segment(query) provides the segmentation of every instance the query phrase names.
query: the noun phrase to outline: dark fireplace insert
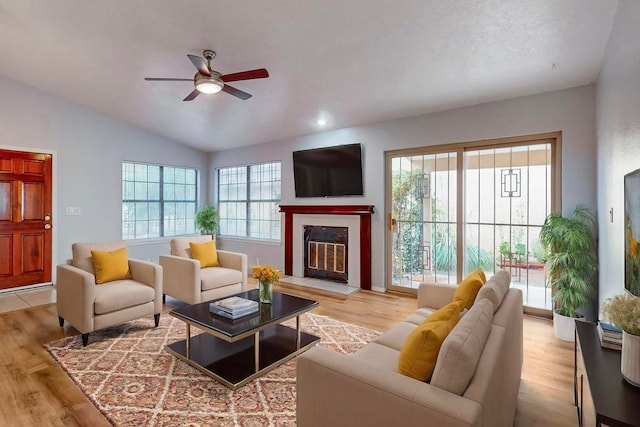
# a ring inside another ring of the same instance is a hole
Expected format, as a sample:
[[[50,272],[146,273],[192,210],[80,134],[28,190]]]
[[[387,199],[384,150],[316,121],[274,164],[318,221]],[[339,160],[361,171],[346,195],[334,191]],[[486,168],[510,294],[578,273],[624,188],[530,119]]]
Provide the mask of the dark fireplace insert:
[[[331,227],[304,225],[304,276],[307,277],[333,281],[343,283],[348,283],[348,228],[344,227]]]

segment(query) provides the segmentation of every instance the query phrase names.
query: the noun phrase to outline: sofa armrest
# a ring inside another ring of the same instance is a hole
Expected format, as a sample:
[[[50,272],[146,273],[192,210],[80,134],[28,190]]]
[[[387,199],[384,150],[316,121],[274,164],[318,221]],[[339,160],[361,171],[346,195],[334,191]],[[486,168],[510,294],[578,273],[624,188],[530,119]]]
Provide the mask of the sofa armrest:
[[[418,308],[429,308],[438,309],[448,304],[453,300],[453,296],[457,288],[456,285],[422,283],[420,283],[418,290]]]
[[[154,314],[158,314],[162,312],[163,275],[163,267],[157,264],[141,260],[129,259],[129,265],[133,280],[144,284],[153,288],[155,292],[154,301]]]
[[[95,281],[95,276],[81,269],[66,264],[57,266],[56,277],[56,302],[58,315],[73,325],[76,329],[82,333],[88,333],[94,331],[94,319]]]
[[[377,367],[354,359],[349,356],[322,348],[316,347],[304,353],[298,358],[297,371],[297,422],[300,427],[342,426],[357,427],[385,426],[396,425],[406,427],[430,425],[439,426],[480,426],[482,421],[482,409],[478,403],[390,370],[382,371]]]
[[[247,290],[247,284],[248,266],[247,255],[243,253],[232,252],[228,251],[218,250],[217,251],[219,262],[222,267],[238,270],[242,272],[242,291]]]
[[[193,304],[200,302],[201,286],[201,271],[200,262],[194,259],[170,255],[159,255],[159,263],[162,267],[163,280],[162,291],[164,294],[169,295],[181,301]]]

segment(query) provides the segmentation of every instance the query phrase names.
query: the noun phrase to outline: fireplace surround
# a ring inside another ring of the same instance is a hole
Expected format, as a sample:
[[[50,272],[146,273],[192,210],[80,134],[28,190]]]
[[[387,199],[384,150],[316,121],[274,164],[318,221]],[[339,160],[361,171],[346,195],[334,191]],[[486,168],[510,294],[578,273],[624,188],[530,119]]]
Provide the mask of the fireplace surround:
[[[293,215],[355,215],[359,217],[360,227],[360,258],[359,262],[360,268],[360,289],[371,290],[371,216],[374,212],[374,205],[280,205],[280,212],[285,214],[285,234],[284,238],[285,254],[285,275],[292,275],[293,271]]]

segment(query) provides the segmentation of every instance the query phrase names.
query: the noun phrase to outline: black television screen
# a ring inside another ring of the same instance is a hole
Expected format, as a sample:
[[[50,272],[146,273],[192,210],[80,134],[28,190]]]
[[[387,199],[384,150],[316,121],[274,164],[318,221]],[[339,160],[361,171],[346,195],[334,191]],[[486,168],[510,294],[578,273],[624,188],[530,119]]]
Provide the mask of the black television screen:
[[[363,196],[361,143],[298,151],[293,152],[294,180],[296,197],[326,197],[349,196]]]
[[[624,180],[624,203],[625,225],[625,289],[633,295],[640,296],[640,236],[640,169],[625,175]]]

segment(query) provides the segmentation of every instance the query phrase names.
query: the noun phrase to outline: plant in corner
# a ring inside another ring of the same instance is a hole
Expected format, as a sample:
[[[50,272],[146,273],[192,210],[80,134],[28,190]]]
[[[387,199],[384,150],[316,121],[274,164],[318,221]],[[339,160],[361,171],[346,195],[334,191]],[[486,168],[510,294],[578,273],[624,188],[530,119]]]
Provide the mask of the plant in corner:
[[[209,205],[205,205],[200,208],[197,212],[195,217],[196,225],[200,231],[204,234],[210,234],[214,236],[218,228],[218,220],[219,216],[217,210],[214,206]]]
[[[580,317],[577,311],[580,307],[587,305],[591,300],[593,292],[595,276],[598,267],[595,255],[596,241],[591,230],[595,225],[595,219],[592,213],[586,207],[578,205],[570,218],[558,213],[548,215],[540,232],[539,239],[545,253],[545,267],[547,271],[547,284],[552,287],[554,307],[554,331],[557,338],[567,341],[574,341],[575,318]]]

